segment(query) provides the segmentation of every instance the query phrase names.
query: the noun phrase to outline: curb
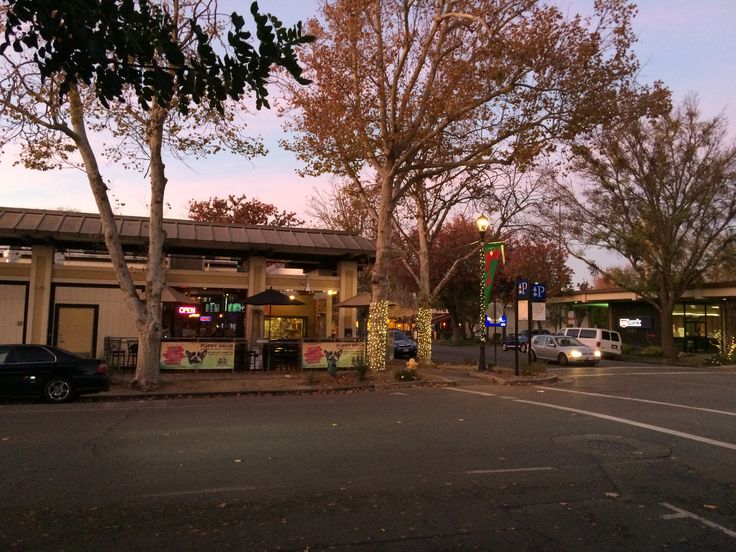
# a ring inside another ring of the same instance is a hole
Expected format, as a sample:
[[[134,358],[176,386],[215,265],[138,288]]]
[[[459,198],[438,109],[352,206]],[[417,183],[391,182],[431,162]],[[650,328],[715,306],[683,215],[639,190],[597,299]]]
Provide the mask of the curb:
[[[398,389],[404,389],[416,387],[456,387],[456,382],[424,381],[414,381],[405,383],[387,384],[374,384],[334,387],[328,388],[316,388],[304,386],[281,389],[267,389],[213,390],[169,391],[131,392],[83,395],[77,398],[77,402],[101,402],[146,401],[188,398],[199,398],[233,396],[268,396],[344,394],[371,391]]]
[[[479,373],[473,373],[473,375],[478,378],[486,380],[499,385],[536,385],[557,383],[561,379],[556,375],[537,377],[530,377],[518,376],[505,377],[493,374]]]

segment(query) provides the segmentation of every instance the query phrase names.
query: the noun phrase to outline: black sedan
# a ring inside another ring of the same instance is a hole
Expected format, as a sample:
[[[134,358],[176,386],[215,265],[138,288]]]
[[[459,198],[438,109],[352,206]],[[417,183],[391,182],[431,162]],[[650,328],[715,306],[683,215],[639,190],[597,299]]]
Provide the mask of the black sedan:
[[[417,343],[408,337],[401,330],[389,330],[389,338],[393,340],[394,348],[394,358],[406,357],[409,358],[416,357],[418,347]]]
[[[84,358],[70,352],[54,347],[42,345],[0,345],[0,396],[9,397],[41,397],[48,401],[57,403],[71,400],[80,395],[105,391],[110,388],[107,374],[107,365],[101,360]]]
[[[529,330],[524,330],[519,333],[518,338],[516,334],[509,334],[502,342],[502,350],[505,351],[518,348],[521,353],[526,353],[528,346],[530,333]],[[541,330],[535,329],[531,331],[531,336],[540,335],[547,335],[551,333],[547,330]]]
[[[502,350],[506,351],[510,349],[514,349],[518,347],[522,353],[526,352],[527,348],[527,344],[529,339],[527,334],[520,334],[517,339],[517,334],[509,334],[502,342]]]

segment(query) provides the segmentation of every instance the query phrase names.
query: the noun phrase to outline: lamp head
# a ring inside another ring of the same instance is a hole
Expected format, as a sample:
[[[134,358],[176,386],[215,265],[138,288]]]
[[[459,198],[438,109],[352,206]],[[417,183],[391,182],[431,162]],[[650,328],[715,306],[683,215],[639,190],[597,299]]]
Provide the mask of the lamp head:
[[[480,233],[483,234],[486,232],[490,224],[489,218],[483,214],[482,214],[477,218],[476,223],[477,227]]]

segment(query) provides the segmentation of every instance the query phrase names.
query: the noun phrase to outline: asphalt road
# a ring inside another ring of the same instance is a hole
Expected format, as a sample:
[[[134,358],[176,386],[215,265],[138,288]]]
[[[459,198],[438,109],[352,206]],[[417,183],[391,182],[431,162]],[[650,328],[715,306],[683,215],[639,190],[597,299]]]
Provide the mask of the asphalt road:
[[[450,363],[473,364],[477,366],[480,356],[480,349],[478,344],[461,346],[445,345],[433,343],[432,350],[432,358],[435,363]],[[491,344],[486,344],[486,361],[488,366],[492,366],[496,364],[500,366],[514,368],[515,366],[515,351],[512,349],[504,352],[500,344],[495,347]],[[600,366],[608,366],[627,365],[630,363],[624,363],[613,360],[602,360]],[[518,352],[520,366],[525,366],[528,360],[527,353]]]
[[[594,368],[549,368],[565,377],[555,386],[519,387],[466,384],[452,388],[426,388],[342,395],[222,398],[166,401],[83,403],[60,406],[37,404],[0,404],[0,550],[517,550],[571,551],[736,550],[736,372],[654,366],[613,365]]]

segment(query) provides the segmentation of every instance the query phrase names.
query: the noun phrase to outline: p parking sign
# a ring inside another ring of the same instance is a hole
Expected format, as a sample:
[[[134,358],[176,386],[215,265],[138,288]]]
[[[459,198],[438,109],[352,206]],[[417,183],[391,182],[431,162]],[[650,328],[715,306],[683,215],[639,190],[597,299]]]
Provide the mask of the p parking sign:
[[[532,301],[542,302],[546,301],[546,284],[542,283],[534,283],[531,288]]]
[[[528,299],[530,291],[529,285],[529,281],[525,279],[518,279],[517,282],[517,299]]]

